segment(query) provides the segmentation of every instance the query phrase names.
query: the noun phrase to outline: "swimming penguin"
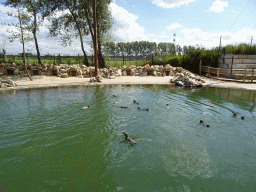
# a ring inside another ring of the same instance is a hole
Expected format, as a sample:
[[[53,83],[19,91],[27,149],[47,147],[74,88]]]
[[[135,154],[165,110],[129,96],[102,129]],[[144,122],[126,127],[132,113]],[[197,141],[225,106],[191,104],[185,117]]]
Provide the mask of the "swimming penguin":
[[[210,126],[208,125],[207,125],[202,121],[204,120],[200,120],[200,124],[205,126],[208,127]]]
[[[166,107],[169,108],[169,104],[166,104]]]
[[[136,143],[133,139],[135,138],[132,139],[131,137],[130,139],[128,133],[124,132],[122,132],[125,136],[125,140],[121,141],[119,144],[125,142],[127,142],[133,146],[137,145],[136,144]]]
[[[134,108],[134,106],[130,107],[125,106],[121,106],[121,108],[125,108],[129,109]]]
[[[91,107],[91,105],[87,105],[89,106],[82,107],[82,109],[86,109]]]
[[[135,101],[137,100],[133,100],[134,104],[135,104],[139,105],[140,104]]]
[[[238,117],[236,113],[234,112],[232,112],[233,114],[234,119],[236,117],[240,119],[244,120],[244,116]]]
[[[137,107],[137,109],[142,110],[149,111],[149,109],[142,109],[139,107]]]
[[[113,95],[113,97],[118,97],[115,95]]]

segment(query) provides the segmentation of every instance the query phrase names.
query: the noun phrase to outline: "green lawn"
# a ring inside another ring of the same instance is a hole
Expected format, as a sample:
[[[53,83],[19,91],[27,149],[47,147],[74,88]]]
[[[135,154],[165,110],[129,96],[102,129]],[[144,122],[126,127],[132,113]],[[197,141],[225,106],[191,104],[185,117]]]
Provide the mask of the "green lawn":
[[[61,60],[59,57],[55,57],[55,61],[54,58],[41,58],[42,62],[48,64],[53,64],[54,62],[60,64],[67,64],[71,65],[76,64],[82,64],[83,60],[82,61],[82,57],[67,58],[63,57],[61,57]],[[129,60],[125,61],[121,60],[105,60],[107,66],[118,67],[120,67],[124,65],[128,66],[131,65],[142,66],[148,63],[150,61],[140,60]],[[5,60],[7,64],[8,63],[22,63],[22,57],[14,57],[12,58],[8,58]],[[32,64],[37,64],[38,62],[38,61],[36,57],[34,58],[27,58],[26,61]],[[89,58],[89,62],[92,66],[92,60],[93,59]],[[0,59],[0,63],[2,63],[4,59]]]

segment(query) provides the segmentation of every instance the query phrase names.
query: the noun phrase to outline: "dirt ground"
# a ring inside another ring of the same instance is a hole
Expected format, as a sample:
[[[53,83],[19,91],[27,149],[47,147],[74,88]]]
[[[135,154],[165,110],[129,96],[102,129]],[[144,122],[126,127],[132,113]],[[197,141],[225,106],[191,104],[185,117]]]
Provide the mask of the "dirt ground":
[[[0,80],[6,79],[10,79],[14,81],[17,85],[16,87],[8,88],[0,88],[0,90],[23,89],[37,88],[48,87],[71,86],[79,85],[83,85],[118,84],[128,84],[132,85],[132,84],[136,85],[145,84],[157,84],[166,85],[170,84],[170,79],[174,78],[171,76],[160,77],[150,76],[125,76],[117,77],[114,79],[103,79],[103,82],[91,83],[89,82],[90,78],[82,78],[74,77],[62,78],[54,76],[33,76],[33,82],[27,77],[20,78],[8,76],[4,76],[0,78]],[[248,90],[256,90],[256,82],[252,83],[229,82],[225,81],[211,79],[204,77],[203,78],[206,82],[202,84],[205,86],[223,88],[239,89]]]

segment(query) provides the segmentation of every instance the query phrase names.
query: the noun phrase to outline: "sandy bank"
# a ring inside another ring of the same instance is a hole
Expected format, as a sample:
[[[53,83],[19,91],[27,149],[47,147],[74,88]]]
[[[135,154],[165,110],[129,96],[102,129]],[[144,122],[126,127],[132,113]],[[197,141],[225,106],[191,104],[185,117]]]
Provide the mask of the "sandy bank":
[[[32,88],[53,87],[65,86],[86,85],[90,85],[111,84],[128,84],[132,85],[149,84],[170,85],[170,79],[174,77],[170,76],[163,77],[147,76],[124,76],[118,77],[114,79],[103,79],[103,82],[99,83],[89,83],[90,78],[80,78],[76,77],[62,78],[54,76],[33,76],[33,81],[30,81],[28,77],[19,78],[5,77],[0,77],[0,80],[6,79],[10,79],[14,81],[18,86],[11,88],[0,88],[0,90],[7,90],[28,89]],[[249,83],[229,82],[223,81],[210,79],[206,78],[202,78],[205,80],[204,86],[223,88],[239,89],[250,90],[256,90],[256,83]]]

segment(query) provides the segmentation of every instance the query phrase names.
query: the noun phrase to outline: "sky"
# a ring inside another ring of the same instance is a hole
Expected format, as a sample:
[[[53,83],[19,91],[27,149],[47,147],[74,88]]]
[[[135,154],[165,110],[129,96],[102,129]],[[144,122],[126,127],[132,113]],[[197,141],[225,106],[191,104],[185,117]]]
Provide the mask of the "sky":
[[[219,46],[221,36],[221,42],[222,46],[229,44],[236,45],[242,43],[250,44],[252,39],[252,43],[256,45],[256,16],[255,12],[256,4],[256,0],[114,0],[109,7],[112,13],[113,21],[113,25],[108,39],[112,41],[119,42],[146,41],[155,42],[169,42],[173,43],[175,33],[175,43],[182,47],[190,45],[208,48]],[[80,46],[79,40],[75,39],[71,46],[63,47],[60,43],[58,38],[49,37],[48,25],[50,25],[50,21],[45,20],[39,30],[38,36],[40,51],[42,55],[47,54],[76,55],[82,53]],[[13,26],[9,26],[5,24],[17,23],[17,21],[7,15],[7,12],[17,12],[0,4],[0,49],[6,49],[7,54],[16,54],[22,52],[22,46],[19,41],[9,42],[8,37],[11,35],[6,30],[15,30]],[[84,42],[87,53],[90,54],[93,50],[91,47],[91,41],[89,37],[85,37]],[[25,45],[28,52],[36,53],[33,41]]]

